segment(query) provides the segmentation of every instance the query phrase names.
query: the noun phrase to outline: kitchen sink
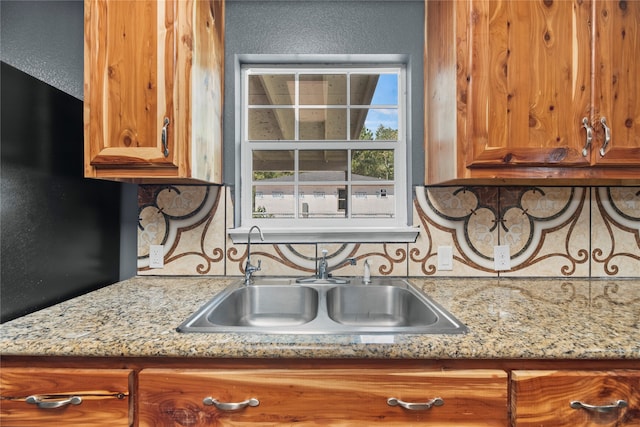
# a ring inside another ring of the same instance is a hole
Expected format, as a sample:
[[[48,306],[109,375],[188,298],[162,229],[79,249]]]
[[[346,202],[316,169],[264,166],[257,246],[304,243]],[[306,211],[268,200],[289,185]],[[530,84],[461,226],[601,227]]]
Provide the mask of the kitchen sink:
[[[453,316],[409,282],[401,279],[379,279],[365,285],[360,279],[350,279],[350,283],[340,285],[324,281],[311,282],[300,284],[293,279],[281,278],[256,278],[252,285],[246,286],[242,281],[232,284],[200,308],[177,328],[180,332],[231,333],[314,334],[457,334],[466,332],[467,328]]]

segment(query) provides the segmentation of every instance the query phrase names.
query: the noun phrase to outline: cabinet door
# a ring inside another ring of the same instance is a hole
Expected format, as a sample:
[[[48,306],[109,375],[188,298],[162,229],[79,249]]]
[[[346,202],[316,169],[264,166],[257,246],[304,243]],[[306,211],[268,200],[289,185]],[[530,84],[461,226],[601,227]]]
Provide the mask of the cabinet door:
[[[468,81],[467,114],[467,132],[471,144],[466,153],[466,167],[474,168],[492,166],[589,166],[590,158],[581,154],[586,139],[582,121],[590,118],[591,86],[590,1],[542,1],[469,0],[468,5],[469,35],[468,76],[462,76]]]
[[[175,109],[174,88],[177,72],[175,64],[177,39],[176,3],[172,1],[140,0],[115,1],[101,0],[85,0],[85,154],[90,165],[97,168],[127,165],[152,167],[178,167],[175,158]]]
[[[512,414],[514,426],[584,427],[591,426],[640,426],[640,371],[613,371],[609,372],[593,371],[513,371],[512,376]],[[586,405],[595,406],[591,409]],[[623,400],[626,404],[618,403]]]
[[[508,421],[506,400],[507,394],[506,373],[502,371],[482,370],[435,372],[411,370],[369,369],[318,369],[313,370],[259,369],[235,370],[180,370],[144,369],[139,376],[139,420],[141,426],[171,426],[188,425],[194,426],[257,425],[368,425],[380,422],[396,425],[414,425],[418,422],[457,426],[506,426]],[[443,404],[430,409],[412,410],[387,404],[390,397],[413,403],[425,403],[439,397]],[[226,411],[202,403],[206,397],[225,403],[238,403],[256,399],[259,404],[232,411]]]
[[[0,372],[0,390],[1,402],[0,425],[25,427],[36,426],[131,426],[129,383],[132,374],[130,370],[112,369],[54,369],[32,368],[3,368]],[[32,397],[34,403],[27,403],[28,397]]]
[[[598,130],[598,143],[593,151],[594,163],[601,165],[626,166],[640,166],[640,42],[640,1],[602,1],[598,0],[595,4],[595,53],[594,68],[596,95],[594,102],[595,109],[593,119],[594,125]],[[601,153],[605,135],[604,128],[600,121],[604,118],[610,130],[610,141]]]

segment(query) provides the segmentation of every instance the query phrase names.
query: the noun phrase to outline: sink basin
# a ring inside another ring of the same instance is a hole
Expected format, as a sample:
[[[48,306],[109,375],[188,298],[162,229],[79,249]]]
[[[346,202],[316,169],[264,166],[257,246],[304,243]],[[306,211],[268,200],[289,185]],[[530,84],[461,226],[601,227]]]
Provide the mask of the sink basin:
[[[327,311],[330,318],[338,323],[346,325],[403,327],[412,326],[427,326],[438,322],[438,315],[415,294],[404,288],[396,286],[365,286],[351,286],[335,287],[327,291]]]
[[[298,334],[457,334],[466,332],[467,328],[443,308],[410,283],[401,279],[379,279],[365,285],[360,279],[353,279],[347,284],[337,284],[329,282],[296,283],[295,279],[277,278],[260,278],[247,287],[240,281],[228,287],[199,309],[176,329],[180,332]]]

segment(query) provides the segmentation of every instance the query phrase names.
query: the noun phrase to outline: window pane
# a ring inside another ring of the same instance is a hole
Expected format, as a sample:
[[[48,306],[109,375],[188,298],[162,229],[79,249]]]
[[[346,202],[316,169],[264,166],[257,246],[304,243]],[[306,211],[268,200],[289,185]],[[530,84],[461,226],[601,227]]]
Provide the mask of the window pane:
[[[374,186],[372,185],[352,186],[351,207],[353,218],[395,218],[395,210],[394,189],[393,185]]]
[[[350,82],[350,101],[351,105],[398,105],[398,74],[352,74]]]
[[[353,150],[351,162],[352,176],[352,181],[373,180],[394,180],[394,150]]]
[[[299,181],[347,181],[348,152],[346,150],[301,150],[299,153]]]
[[[392,141],[398,139],[398,110],[390,108],[388,109],[373,109],[353,108],[350,113],[350,118],[351,140],[377,140]]]
[[[294,105],[294,99],[295,78],[293,74],[277,75],[250,75],[248,82],[248,96],[249,105]]]
[[[294,209],[294,187],[291,185],[254,185],[252,189],[253,191],[252,218],[293,218],[295,214]]]
[[[257,109],[248,109],[248,136],[249,140],[293,140],[295,135],[294,132],[294,124],[295,122],[293,109],[277,108],[261,108]]]
[[[299,206],[300,218],[345,218],[347,214],[344,201],[346,190],[345,186],[327,185],[306,185],[300,186],[299,193]]]
[[[294,150],[253,150],[252,155],[253,168],[252,166],[253,175],[252,179],[255,181],[270,182],[292,182],[294,175]]]
[[[346,109],[301,109],[299,113],[299,140],[342,140],[346,139]]]
[[[299,87],[300,93],[299,97],[301,105],[346,105],[347,98],[346,85],[346,75],[342,74],[332,75],[308,75],[304,74],[299,76]]]

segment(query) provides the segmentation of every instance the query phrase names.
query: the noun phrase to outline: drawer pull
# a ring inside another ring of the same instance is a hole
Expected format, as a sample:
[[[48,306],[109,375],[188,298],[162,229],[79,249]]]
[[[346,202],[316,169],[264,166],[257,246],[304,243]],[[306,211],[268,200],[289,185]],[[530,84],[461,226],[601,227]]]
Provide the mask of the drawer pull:
[[[585,128],[586,132],[586,140],[585,145],[582,151],[582,154],[585,158],[589,153],[589,149],[592,143],[593,137],[593,128],[589,125],[589,121],[585,116],[582,121],[582,126]]]
[[[601,157],[605,157],[607,147],[611,141],[611,131],[610,127],[607,126],[606,118],[602,117],[600,121],[605,133],[604,141],[602,146],[599,151]]]
[[[207,397],[203,399],[204,405],[210,406],[214,406],[218,409],[224,411],[235,411],[249,407],[255,407],[259,405],[259,400],[255,398],[251,398],[242,402],[233,403],[221,402],[211,397]]]
[[[629,405],[625,400],[616,400],[613,404],[609,405],[603,405],[599,406],[586,404],[582,402],[578,401],[574,401],[570,402],[571,408],[578,409],[583,409],[595,412],[604,413],[612,412],[613,410],[626,407]]]
[[[163,153],[165,157],[169,157],[168,138],[168,127],[170,123],[170,118],[166,117],[165,116],[161,133],[161,140],[163,148]]]
[[[78,396],[72,396],[68,398],[62,398],[64,399],[33,395],[29,396],[25,399],[26,403],[33,404],[37,405],[38,408],[45,409],[51,409],[63,407],[69,405],[78,405],[82,403],[82,398]]]
[[[388,406],[400,406],[405,409],[410,410],[428,410],[435,406],[441,406],[444,404],[444,400],[438,397],[424,403],[419,403],[405,402],[399,399],[391,397],[387,401]]]

